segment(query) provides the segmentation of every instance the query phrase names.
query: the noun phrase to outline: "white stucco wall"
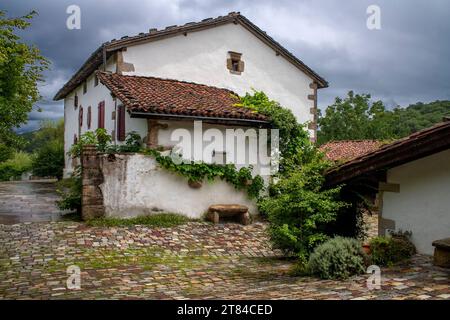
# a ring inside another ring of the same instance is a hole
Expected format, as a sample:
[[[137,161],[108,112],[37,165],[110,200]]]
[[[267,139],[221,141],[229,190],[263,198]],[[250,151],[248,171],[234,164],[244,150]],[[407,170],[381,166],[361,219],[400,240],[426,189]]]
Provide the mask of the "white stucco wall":
[[[79,135],[89,131],[95,131],[98,127],[98,105],[101,101],[105,101],[105,128],[110,135],[114,129],[115,124],[112,118],[112,112],[115,110],[116,104],[107,88],[99,82],[97,86],[94,85],[94,76],[92,73],[87,80],[87,92],[83,94],[83,85],[79,86],[64,99],[64,119],[65,129],[64,133],[65,157],[65,163],[64,176],[67,177],[73,171],[72,158],[66,155],[73,143],[75,133],[79,139]],[[109,71],[115,71],[115,66],[114,59],[110,58],[108,61],[106,69]],[[87,123],[88,106],[91,106],[91,126],[88,130]],[[79,128],[79,110],[82,105],[83,109],[83,125]],[[78,108],[74,107],[75,94],[78,96]]]
[[[274,50],[269,47],[242,26],[230,23],[222,26],[172,37],[152,42],[130,46],[123,53],[124,61],[134,64],[135,72],[124,73],[128,75],[136,75],[151,76],[189,81],[224,88],[230,89],[240,95],[251,92],[252,88],[263,91],[271,98],[278,101],[284,106],[291,109],[297,117],[298,121],[302,123],[313,120],[313,115],[309,112],[314,103],[306,97],[314,91],[309,86],[312,79],[281,56],[277,56]],[[233,74],[225,67],[229,51],[241,53],[245,66],[244,72],[240,75]]]
[[[412,240],[420,253],[433,254],[432,242],[435,240],[450,237],[450,149],[388,170],[387,175],[387,181],[390,183],[396,183],[400,184],[400,193],[383,192],[383,201],[382,214],[383,218],[394,220],[396,229],[408,230],[412,231]]]
[[[233,90],[240,95],[251,92],[252,88],[266,92],[270,98],[279,101],[282,105],[291,109],[301,123],[313,120],[313,115],[309,112],[314,103],[306,97],[310,94],[314,94],[313,89],[309,88],[312,79],[281,56],[277,56],[273,50],[240,25],[229,24],[213,28],[147,43],[129,46],[126,51],[122,52],[124,61],[134,65],[135,71],[124,74],[161,77],[195,82]],[[105,100],[105,127],[108,133],[112,134],[116,124],[112,117],[112,113],[121,102],[112,98],[109,90],[101,84],[94,86],[94,74],[87,79],[87,93],[83,95],[83,89],[82,85],[68,95],[64,100],[65,120],[65,153],[69,150],[73,142],[74,133],[79,136],[88,130],[87,125],[87,110],[90,105],[92,109],[91,131],[96,131],[98,122],[98,102]],[[240,75],[230,73],[226,66],[229,51],[242,52],[242,59],[245,64],[244,72]],[[136,131],[144,138],[147,133],[147,123],[145,119],[130,118],[127,112],[126,117],[126,132]],[[78,105],[84,107],[83,126],[79,129],[78,122],[79,107],[75,109],[73,105],[75,92],[78,96]],[[66,155],[65,166],[65,176],[69,175],[73,170],[71,158]],[[116,72],[115,58],[111,57],[107,63],[106,70]],[[165,145],[170,131],[160,132],[160,144]],[[183,127],[187,124],[180,122],[173,122],[172,128]]]
[[[138,155],[118,155],[115,162],[110,162],[104,157],[102,161],[102,168],[105,180],[100,186],[104,197],[105,212],[106,216],[127,217],[132,217],[145,214],[149,214],[160,211],[182,214],[194,218],[201,218],[211,204],[239,204],[248,206],[251,214],[257,214],[255,203],[249,199],[245,191],[236,191],[232,185],[219,180],[210,183],[204,182],[202,188],[194,189],[188,186],[187,179],[159,167],[151,156]]]

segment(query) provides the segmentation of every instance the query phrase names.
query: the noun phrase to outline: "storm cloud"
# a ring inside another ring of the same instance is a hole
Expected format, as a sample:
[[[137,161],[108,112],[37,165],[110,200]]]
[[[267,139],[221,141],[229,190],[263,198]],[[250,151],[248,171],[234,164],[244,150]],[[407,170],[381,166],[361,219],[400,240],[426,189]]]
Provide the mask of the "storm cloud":
[[[372,94],[373,99],[382,100],[390,107],[398,105],[404,106],[420,101],[425,102],[441,99],[450,99],[450,21],[447,16],[450,11],[450,2],[443,0],[426,1],[414,0],[369,0],[350,0],[344,1],[322,0],[241,1],[237,0],[178,0],[174,1],[152,0],[98,0],[37,0],[31,1],[21,0],[3,1],[0,8],[6,10],[8,16],[20,16],[34,9],[40,14],[33,20],[32,27],[20,34],[26,42],[37,45],[45,56],[51,60],[53,67],[45,74],[46,82],[39,87],[43,98],[37,105],[44,112],[30,112],[30,121],[22,130],[33,130],[42,119],[57,119],[63,116],[62,102],[53,102],[52,98],[57,91],[101,43],[112,39],[144,32],[153,27],[159,28],[226,14],[231,11],[239,11],[302,60],[330,83],[330,88],[319,90],[319,105],[322,109],[331,104],[336,96],[343,96],[350,90]],[[70,30],[66,28],[67,6],[77,4],[81,9],[81,30]],[[370,30],[366,27],[367,7],[374,4],[381,8],[381,30]]]

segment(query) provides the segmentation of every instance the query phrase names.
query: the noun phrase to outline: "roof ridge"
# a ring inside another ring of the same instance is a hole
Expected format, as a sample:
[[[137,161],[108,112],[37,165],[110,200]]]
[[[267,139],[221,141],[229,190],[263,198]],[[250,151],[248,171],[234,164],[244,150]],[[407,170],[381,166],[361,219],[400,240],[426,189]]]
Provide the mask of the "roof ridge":
[[[83,64],[54,96],[54,100],[59,100],[65,97],[78,86],[103,63],[103,58],[107,59],[118,50],[141,41],[155,41],[163,38],[166,36],[176,35],[182,33],[198,31],[203,28],[211,28],[216,26],[233,22],[240,25],[245,28],[255,36],[282,56],[300,70],[306,74],[322,88],[328,87],[328,82],[287,49],[239,12],[231,12],[224,16],[219,16],[215,18],[209,18],[196,22],[189,22],[179,26],[170,26],[160,30],[150,29],[148,33],[140,33],[134,36],[123,36],[120,40],[113,39],[102,44],[89,57]]]

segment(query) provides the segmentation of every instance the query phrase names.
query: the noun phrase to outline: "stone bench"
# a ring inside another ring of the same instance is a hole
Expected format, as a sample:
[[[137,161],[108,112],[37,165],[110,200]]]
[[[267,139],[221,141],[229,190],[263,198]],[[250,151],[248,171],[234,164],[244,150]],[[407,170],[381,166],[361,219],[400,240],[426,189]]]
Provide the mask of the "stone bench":
[[[434,265],[446,268],[450,268],[450,238],[445,238],[447,239],[442,239],[434,241],[432,244],[435,247],[434,252]]]
[[[207,215],[207,219],[215,224],[219,223],[220,217],[238,217],[241,224],[246,225],[250,224],[250,216],[248,211],[248,207],[241,205],[234,204],[228,205],[224,205],[220,204],[218,205],[213,205],[209,207]]]

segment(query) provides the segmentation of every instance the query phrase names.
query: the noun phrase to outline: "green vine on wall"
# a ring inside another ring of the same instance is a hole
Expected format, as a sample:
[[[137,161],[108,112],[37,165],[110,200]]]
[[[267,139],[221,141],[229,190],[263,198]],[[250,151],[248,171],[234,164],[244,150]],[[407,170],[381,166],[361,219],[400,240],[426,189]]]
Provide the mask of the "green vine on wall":
[[[153,156],[158,164],[165,169],[185,177],[191,182],[201,182],[205,180],[212,181],[217,178],[219,178],[233,185],[238,190],[246,190],[249,197],[252,198],[258,198],[264,187],[264,182],[261,176],[257,175],[253,177],[251,171],[251,167],[244,167],[238,170],[234,164],[228,164],[222,165],[199,162],[186,163],[176,164],[171,157],[162,155],[158,150],[152,149],[145,149],[144,154]]]

